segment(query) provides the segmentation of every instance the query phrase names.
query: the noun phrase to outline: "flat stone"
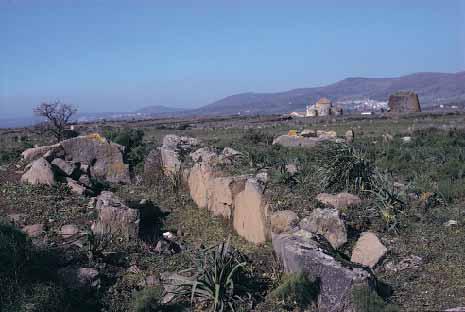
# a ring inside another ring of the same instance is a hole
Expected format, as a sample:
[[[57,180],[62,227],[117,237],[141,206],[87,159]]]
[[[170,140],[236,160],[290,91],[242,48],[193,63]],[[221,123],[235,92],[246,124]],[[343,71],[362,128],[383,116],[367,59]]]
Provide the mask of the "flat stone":
[[[320,209],[318,208],[313,210],[311,214],[300,222],[300,226],[301,228],[310,232],[324,236],[329,242],[333,248],[337,249],[343,245],[347,242],[347,231],[344,223],[340,218],[338,210],[334,209]]]
[[[358,263],[367,266],[371,268],[375,267],[378,262],[383,258],[387,251],[387,248],[383,245],[375,234],[371,232],[364,232],[357,241],[352,253],[351,262]]]

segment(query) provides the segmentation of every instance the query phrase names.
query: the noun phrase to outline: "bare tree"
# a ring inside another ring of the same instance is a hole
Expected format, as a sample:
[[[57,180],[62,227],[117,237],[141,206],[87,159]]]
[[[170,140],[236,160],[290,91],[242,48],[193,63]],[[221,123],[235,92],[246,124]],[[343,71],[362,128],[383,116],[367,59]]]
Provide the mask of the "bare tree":
[[[59,103],[61,102],[57,101],[53,103],[43,103],[37,106],[33,111],[35,115],[43,117],[47,119],[43,126],[47,132],[51,133],[59,142],[64,138],[65,131],[67,126],[70,119],[78,110],[73,106],[68,104]]]

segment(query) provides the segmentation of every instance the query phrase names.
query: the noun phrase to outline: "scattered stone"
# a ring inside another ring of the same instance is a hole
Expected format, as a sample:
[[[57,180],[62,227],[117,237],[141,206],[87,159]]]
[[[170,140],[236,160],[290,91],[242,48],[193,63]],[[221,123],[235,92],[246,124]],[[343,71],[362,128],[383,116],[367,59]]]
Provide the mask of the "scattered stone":
[[[312,211],[311,215],[303,219],[300,223],[301,228],[312,233],[319,234],[325,237],[334,249],[337,249],[343,245],[347,242],[347,231],[344,223],[341,219],[339,215],[339,211],[336,209],[321,209],[317,208]]]
[[[305,130],[301,131],[300,135],[304,137],[317,137],[317,132],[315,130],[307,129],[303,129]]]
[[[78,195],[82,195],[86,194],[87,189],[74,180],[70,178],[66,178],[67,184],[67,185],[71,190],[71,192],[76,194]]]
[[[405,143],[411,143],[412,141],[412,137],[408,136],[404,137],[402,137],[402,142]]]
[[[396,264],[392,261],[386,263],[385,265],[385,269],[391,271],[396,272],[400,272],[400,271],[417,269],[422,265],[423,261],[421,257],[413,255],[410,256],[403,259],[398,263]]]
[[[96,269],[92,268],[84,268],[68,267],[59,270],[58,274],[62,279],[66,286],[73,289],[90,288],[97,288],[100,286],[100,282],[99,273]]]
[[[383,258],[387,251],[387,248],[383,245],[375,234],[371,232],[364,232],[357,241],[352,253],[351,262],[358,263],[367,266],[371,268],[375,267],[378,262]]]
[[[272,233],[278,234],[289,231],[295,227],[298,223],[299,222],[299,218],[295,212],[289,210],[285,210],[283,211],[278,211],[272,214],[270,219],[271,225],[271,229]]]
[[[131,265],[127,270],[128,273],[133,274],[139,274],[141,272],[140,268],[136,265]]]
[[[390,134],[384,134],[382,135],[383,139],[383,142],[386,143],[392,142],[394,141],[394,137]]]
[[[268,172],[264,171],[257,173],[255,177],[257,181],[265,185],[269,182],[269,176]]]
[[[78,227],[74,224],[65,224],[67,225],[63,225],[60,230],[60,235],[64,237],[64,238],[68,238],[72,237],[76,235],[80,232]]]
[[[335,208],[339,210],[340,209],[357,206],[362,203],[361,199],[357,196],[352,194],[343,192],[336,194],[321,193],[317,195],[316,200],[320,202],[325,205]]]
[[[88,188],[89,188],[93,185],[92,184],[91,180],[89,176],[85,174],[84,174],[80,176],[78,182],[87,187]]]
[[[230,147],[225,147],[222,152],[222,155],[227,158],[232,158],[240,156],[242,156],[242,153]]]
[[[264,197],[264,186],[255,179],[254,178],[250,178],[246,181],[244,190],[237,195],[234,200],[233,225],[234,228],[237,233],[248,241],[256,244],[260,244],[265,242],[269,236],[269,230],[267,225],[268,211],[268,205]]]
[[[169,240],[167,241],[172,241],[176,240],[176,235],[172,234],[174,233],[168,232],[164,232],[162,235],[164,239]]]
[[[446,222],[445,221],[444,226],[448,227],[453,226],[458,224],[459,223],[455,220],[450,220]]]
[[[286,135],[282,135],[274,139],[273,144],[273,145],[277,144],[286,147],[314,147],[319,145],[319,144],[322,140],[319,138],[312,137],[294,136]]]
[[[457,308],[452,308],[444,310],[444,312],[465,312],[465,307],[455,307]]]
[[[336,131],[317,130],[317,137],[330,138],[336,138],[337,136],[337,135]]]
[[[365,269],[357,267],[341,258],[336,256],[330,245],[318,242],[318,237],[307,231],[301,229],[291,233],[273,234],[273,249],[283,265],[285,272],[303,272],[308,275],[309,280],[317,280],[319,284],[318,305],[318,311],[327,312],[338,312],[355,311],[356,307],[353,301],[353,290],[363,288],[373,292],[375,285],[375,279],[373,275]]]
[[[31,166],[28,171],[21,176],[21,181],[32,184],[41,184],[52,185],[56,183],[53,171],[51,166],[44,158],[40,158],[32,162]]]
[[[59,144],[55,144],[57,145],[29,148],[24,151],[23,151],[21,155],[23,160],[27,162],[30,162],[39,158],[43,157],[49,151],[54,149],[59,148]]]
[[[114,193],[108,191],[104,191],[97,197],[96,208],[98,215],[96,222],[92,226],[92,232],[100,234],[110,234],[119,236],[124,239],[128,240],[137,238],[138,236],[140,219],[140,214],[139,210],[130,208],[123,203],[121,199],[117,197]]]
[[[350,130],[347,130],[345,134],[345,139],[347,143],[353,143],[355,136],[354,132],[351,128]]]
[[[296,164],[290,163],[288,164],[286,164],[285,168],[287,173],[291,175],[295,175],[298,171],[298,168]]]
[[[76,169],[76,166],[72,163],[64,160],[60,158],[56,158],[51,162],[52,166],[57,169],[57,171],[61,173],[61,175],[68,176],[72,176]]]
[[[31,225],[27,225],[22,228],[22,231],[30,237],[32,238],[36,238],[40,236],[44,233],[44,224],[35,224]]]

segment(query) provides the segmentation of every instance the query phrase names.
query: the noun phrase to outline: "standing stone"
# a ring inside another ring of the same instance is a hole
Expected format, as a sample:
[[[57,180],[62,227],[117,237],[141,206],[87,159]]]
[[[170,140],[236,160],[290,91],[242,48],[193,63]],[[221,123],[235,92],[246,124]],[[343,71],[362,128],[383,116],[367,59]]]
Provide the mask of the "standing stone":
[[[214,179],[214,173],[212,168],[208,164],[198,163],[192,167],[188,179],[188,184],[191,197],[196,204],[200,208],[208,208],[208,189],[210,184],[210,180]]]
[[[318,208],[313,210],[310,216],[303,219],[300,224],[301,228],[310,232],[322,235],[326,238],[333,248],[337,249],[343,245],[347,242],[347,231],[344,222],[340,218],[338,210],[334,209],[320,209]]]
[[[246,176],[237,176],[235,177],[220,177],[210,180],[207,191],[208,204],[207,205],[208,210],[212,212],[212,214],[216,216],[221,216],[230,219],[232,215],[234,200],[239,193],[244,190],[246,181],[248,177]]]
[[[267,219],[269,206],[264,197],[264,186],[254,178],[249,178],[245,184],[244,190],[237,195],[234,201],[233,226],[237,233],[248,241],[257,244],[264,243],[269,237],[269,232]]]
[[[104,191],[97,198],[96,208],[98,215],[96,222],[92,226],[92,231],[97,234],[112,234],[123,238],[127,240],[136,238],[138,237],[140,218],[140,214],[139,210],[130,208],[123,203],[121,199],[116,196],[112,192]]]
[[[25,172],[21,178],[21,181],[32,184],[41,184],[52,185],[56,183],[53,171],[51,166],[44,158],[40,158],[32,162],[31,167]]]
[[[386,253],[388,249],[383,245],[375,234],[371,232],[364,232],[357,241],[352,253],[351,262],[357,263],[373,268]]]

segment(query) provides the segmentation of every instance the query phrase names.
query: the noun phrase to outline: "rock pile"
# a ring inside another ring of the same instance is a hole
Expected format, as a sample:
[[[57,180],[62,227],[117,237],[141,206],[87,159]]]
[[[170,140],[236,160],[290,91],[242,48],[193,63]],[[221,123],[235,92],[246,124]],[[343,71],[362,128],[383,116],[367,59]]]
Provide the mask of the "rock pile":
[[[31,148],[26,150],[22,153],[22,160],[27,163],[26,167],[26,172],[21,176],[21,181],[33,184],[43,184],[52,185],[58,182],[66,182],[72,191],[78,194],[92,194],[91,185],[91,178],[102,180],[115,183],[130,183],[129,166],[124,163],[123,157],[124,153],[124,147],[109,141],[97,134],[81,136],[65,140],[55,145]]]

